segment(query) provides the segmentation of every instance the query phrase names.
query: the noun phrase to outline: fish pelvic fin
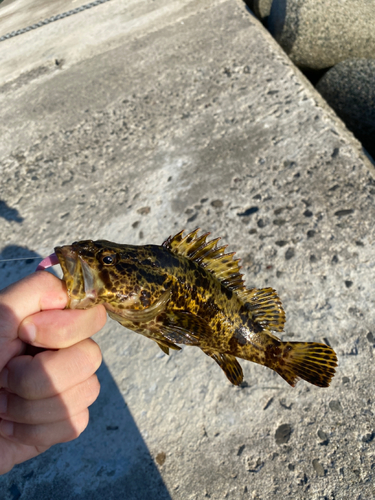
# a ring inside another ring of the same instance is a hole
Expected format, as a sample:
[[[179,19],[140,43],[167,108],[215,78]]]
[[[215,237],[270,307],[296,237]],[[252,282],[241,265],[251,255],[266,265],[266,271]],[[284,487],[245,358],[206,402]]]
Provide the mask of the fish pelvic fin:
[[[205,354],[209,356],[216,361],[216,362],[224,372],[229,381],[234,385],[240,385],[243,380],[243,373],[242,369],[235,356],[228,354],[210,351],[202,349]]]
[[[237,292],[237,294],[245,304],[246,309],[250,312],[254,321],[259,324],[265,329],[273,331],[282,332],[286,320],[285,313],[282,307],[281,301],[275,290],[271,288],[265,288],[261,289],[245,289]]]
[[[195,262],[212,274],[228,288],[231,290],[240,290],[244,289],[244,281],[240,272],[239,259],[234,259],[235,252],[225,254],[226,245],[218,247],[219,238],[207,242],[206,240],[210,233],[206,233],[198,237],[199,228],[184,236],[184,230],[172,237],[167,238],[161,245],[168,249],[173,253],[183,256]]]
[[[335,368],[338,366],[336,354],[331,347],[324,344],[317,343],[289,342],[281,342],[280,345],[272,348],[271,357],[273,362],[268,366],[274,370],[294,388],[299,378],[319,387],[328,387],[335,373]]]
[[[169,355],[169,350],[170,348],[174,350],[181,350],[181,348],[173,343],[167,340],[155,340],[158,345],[163,352],[167,355]]]

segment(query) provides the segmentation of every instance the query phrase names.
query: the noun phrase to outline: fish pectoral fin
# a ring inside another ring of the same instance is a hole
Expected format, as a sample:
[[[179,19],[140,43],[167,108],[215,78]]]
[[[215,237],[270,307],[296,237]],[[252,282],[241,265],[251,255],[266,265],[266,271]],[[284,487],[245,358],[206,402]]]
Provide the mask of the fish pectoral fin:
[[[202,349],[205,354],[209,356],[216,361],[216,362],[224,372],[226,376],[231,383],[235,385],[240,385],[243,380],[243,373],[242,369],[235,356],[229,354],[225,354],[216,352],[211,352],[207,350]]]
[[[119,313],[112,313],[111,316],[114,320],[115,319],[121,323],[121,320],[116,317],[121,318],[131,322],[135,322],[146,323],[153,320],[157,316],[164,312],[167,304],[170,298],[171,292],[169,288],[150,306],[144,309],[140,310],[128,309],[124,309]]]
[[[111,311],[106,310],[109,316],[109,317],[115,321],[119,322],[120,324],[124,326],[125,326],[125,324],[123,325],[123,321],[125,323],[125,322],[124,318],[120,315]]]
[[[155,340],[158,345],[163,352],[167,355],[169,355],[169,348],[170,348],[174,350],[181,350],[181,348],[173,343],[174,342],[171,342],[166,339],[166,340],[161,341],[159,340]]]
[[[172,342],[189,345],[200,345],[203,340],[211,338],[213,334],[209,324],[203,319],[187,311],[172,310],[165,315],[165,319],[161,325],[160,330],[163,336]]]
[[[245,290],[237,292],[239,297],[245,302],[245,306],[252,316],[255,322],[259,324],[264,328],[282,333],[286,318],[281,302],[275,290],[271,288],[264,288],[260,289]]]

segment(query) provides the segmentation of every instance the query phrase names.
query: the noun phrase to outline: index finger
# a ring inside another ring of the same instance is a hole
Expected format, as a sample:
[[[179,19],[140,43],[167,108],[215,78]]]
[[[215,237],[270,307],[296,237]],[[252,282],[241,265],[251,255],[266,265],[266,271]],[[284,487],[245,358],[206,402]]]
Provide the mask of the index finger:
[[[18,337],[18,329],[20,324],[24,318],[38,311],[49,309],[62,309],[67,305],[68,298],[65,286],[63,282],[51,274],[46,272],[39,272],[33,274],[14,284],[0,291],[0,371],[12,357],[19,355],[22,351],[24,345]]]
[[[103,305],[99,305],[86,310],[73,309],[59,310],[49,310],[40,312],[26,318],[20,326],[19,331],[19,336],[22,340],[35,346],[56,349],[66,348],[92,336],[102,328],[106,321],[106,311]]]
[[[47,272],[36,272],[0,291],[0,335],[3,336],[1,332],[4,332],[2,323],[6,323],[6,332],[12,331],[13,336],[17,336],[18,327],[24,318],[42,310],[55,309],[64,309],[68,301],[68,297],[65,285],[60,279]]]

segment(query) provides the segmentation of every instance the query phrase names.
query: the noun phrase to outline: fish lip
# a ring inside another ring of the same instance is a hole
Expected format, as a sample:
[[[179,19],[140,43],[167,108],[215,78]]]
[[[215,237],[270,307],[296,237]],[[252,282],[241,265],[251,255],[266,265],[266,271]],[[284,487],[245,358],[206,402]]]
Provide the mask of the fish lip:
[[[59,262],[63,272],[63,276],[65,281],[71,280],[73,278],[75,270],[77,259],[77,253],[72,246],[68,246],[57,247],[56,246],[54,250]]]
[[[72,246],[68,245],[67,246],[57,247],[54,249],[60,265],[62,269],[65,277],[65,273],[70,276],[74,274],[74,270],[77,259],[77,253]]]
[[[66,308],[75,309],[85,309],[94,306],[97,295],[94,286],[94,278],[91,269],[84,259],[74,247],[74,245],[65,245],[67,246],[57,247],[54,249],[63,273],[63,278],[66,284],[69,300]],[[81,285],[83,281],[84,295],[82,296],[83,289]]]

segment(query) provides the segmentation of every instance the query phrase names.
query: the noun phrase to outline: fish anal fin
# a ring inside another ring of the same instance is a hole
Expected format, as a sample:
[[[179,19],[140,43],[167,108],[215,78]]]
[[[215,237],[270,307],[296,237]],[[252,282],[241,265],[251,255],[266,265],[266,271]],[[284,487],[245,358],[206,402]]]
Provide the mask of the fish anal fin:
[[[240,385],[243,380],[243,372],[241,367],[234,355],[216,352],[211,352],[207,350],[202,349],[205,354],[209,356],[216,361],[216,362],[224,372],[229,381],[234,385]]]
[[[173,310],[165,314],[165,318],[162,322],[160,329],[163,336],[172,342],[190,345],[199,345],[212,337],[213,333],[208,323],[203,319],[187,311]]]
[[[225,250],[227,246],[217,247],[217,244],[220,238],[207,242],[206,240],[210,233],[203,234],[202,236],[197,236],[199,228],[184,236],[182,231],[164,241],[162,245],[174,253],[181,255],[193,261],[211,273],[225,285],[228,289],[236,290],[244,288],[244,282],[242,276],[239,272],[241,268],[239,264],[239,259],[234,259],[235,252],[231,253],[225,254]]]
[[[276,331],[282,333],[286,319],[284,311],[280,300],[275,290],[271,288],[265,288],[261,289],[241,290],[236,293],[245,302],[245,306],[251,314],[254,321],[266,329]]]
[[[328,387],[335,373],[335,369],[337,366],[337,357],[332,348],[324,344],[303,342],[281,342],[279,347],[276,347],[279,351],[278,355],[274,357],[274,363],[270,367],[273,369],[292,386],[294,387],[299,379],[303,379],[312,384],[321,387]]]

